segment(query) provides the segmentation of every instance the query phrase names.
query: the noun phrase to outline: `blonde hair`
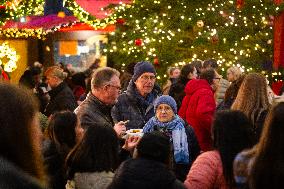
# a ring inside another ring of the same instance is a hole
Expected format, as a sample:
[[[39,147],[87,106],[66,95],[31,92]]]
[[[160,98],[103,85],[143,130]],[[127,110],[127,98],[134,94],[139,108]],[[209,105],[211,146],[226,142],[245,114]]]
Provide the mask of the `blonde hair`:
[[[67,78],[68,74],[65,72],[64,71],[64,70],[57,66],[53,66],[49,67],[45,72],[45,75],[48,75],[56,77],[60,79],[61,80],[63,80]]]
[[[268,110],[270,106],[268,98],[266,77],[261,74],[257,73],[251,73],[246,76],[245,77],[243,82],[240,88],[236,98],[231,108],[233,110],[239,110],[243,112],[252,122],[252,124],[255,124],[255,122],[259,115],[264,111]]]
[[[239,77],[243,74],[242,73],[239,67],[233,66],[229,68],[228,68],[227,72],[231,72],[233,74],[234,78],[234,80],[237,80],[239,78],[241,78]]]

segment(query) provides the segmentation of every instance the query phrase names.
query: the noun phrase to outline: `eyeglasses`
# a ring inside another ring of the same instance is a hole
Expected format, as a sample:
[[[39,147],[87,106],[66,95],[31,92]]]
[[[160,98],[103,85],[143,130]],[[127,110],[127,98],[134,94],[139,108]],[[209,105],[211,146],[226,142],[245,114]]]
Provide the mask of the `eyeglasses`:
[[[150,81],[152,81],[156,79],[156,76],[154,76],[142,75],[140,78],[144,81],[152,80]]]
[[[157,109],[157,111],[162,112],[162,111],[167,112],[171,112],[172,110],[172,108],[170,107],[163,107],[159,106]]]
[[[121,86],[117,86],[109,84],[105,86],[108,86],[113,87],[120,91],[121,90]]]
[[[218,77],[217,78],[213,78],[220,81],[222,79]]]

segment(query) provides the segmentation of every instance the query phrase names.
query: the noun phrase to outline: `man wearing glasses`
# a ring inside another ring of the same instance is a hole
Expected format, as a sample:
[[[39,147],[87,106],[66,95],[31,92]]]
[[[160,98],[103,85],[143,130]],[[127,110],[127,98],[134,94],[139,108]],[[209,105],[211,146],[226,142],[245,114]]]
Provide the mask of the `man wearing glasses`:
[[[76,113],[80,121],[81,125],[83,129],[87,129],[88,127],[97,123],[104,123],[105,125],[113,127],[119,136],[126,131],[125,122],[119,122],[115,125],[111,116],[111,110],[113,106],[117,101],[118,95],[119,97],[121,87],[119,77],[120,73],[116,70],[112,68],[106,67],[104,68],[100,68],[96,70],[93,74],[91,82],[91,92],[87,96],[87,97],[78,107],[74,112]]]
[[[126,91],[119,96],[118,101],[115,105],[112,110],[112,117],[115,122],[124,121],[130,121],[126,125],[127,129],[133,129],[142,128],[145,124],[154,114],[154,108],[153,103],[156,98],[161,94],[161,90],[159,86],[155,84],[156,78],[156,72],[154,67],[151,63],[147,62],[138,62],[134,68],[134,73],[132,78],[128,86]]]

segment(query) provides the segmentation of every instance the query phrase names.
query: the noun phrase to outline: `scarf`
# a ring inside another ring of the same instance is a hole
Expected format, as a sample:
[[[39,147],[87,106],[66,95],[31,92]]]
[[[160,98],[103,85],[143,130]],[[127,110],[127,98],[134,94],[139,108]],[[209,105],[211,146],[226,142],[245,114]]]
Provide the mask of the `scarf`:
[[[156,117],[156,116],[152,117],[145,125],[143,129],[143,133],[146,133],[151,132],[155,130],[161,130],[169,132],[169,136],[171,141],[172,141],[174,153],[174,158],[176,163],[183,164],[189,164],[189,154],[187,137],[184,126],[184,122],[177,114],[172,121],[164,123],[159,121]]]

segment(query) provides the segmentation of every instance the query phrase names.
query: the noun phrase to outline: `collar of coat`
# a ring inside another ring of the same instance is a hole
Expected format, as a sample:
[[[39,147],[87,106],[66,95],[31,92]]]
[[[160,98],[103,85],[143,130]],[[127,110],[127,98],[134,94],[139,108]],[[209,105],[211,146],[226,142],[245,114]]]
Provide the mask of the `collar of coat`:
[[[58,93],[60,93],[66,86],[67,88],[67,84],[63,83],[65,82],[61,82],[60,84],[48,92],[51,98],[55,97]]]
[[[145,100],[145,98],[141,96],[137,89],[135,84],[133,80],[131,79],[127,88],[126,93],[126,94],[135,99],[144,98]],[[156,97],[160,95],[161,95],[162,92],[161,89],[158,84],[156,84],[155,82],[154,87],[150,94],[149,94],[146,96],[152,95]],[[146,98],[147,100],[147,97]]]

